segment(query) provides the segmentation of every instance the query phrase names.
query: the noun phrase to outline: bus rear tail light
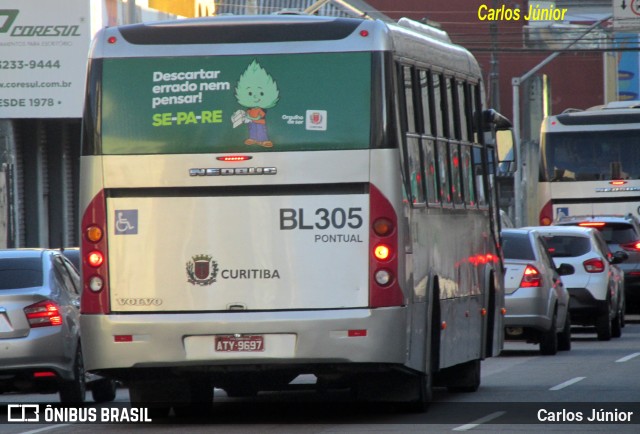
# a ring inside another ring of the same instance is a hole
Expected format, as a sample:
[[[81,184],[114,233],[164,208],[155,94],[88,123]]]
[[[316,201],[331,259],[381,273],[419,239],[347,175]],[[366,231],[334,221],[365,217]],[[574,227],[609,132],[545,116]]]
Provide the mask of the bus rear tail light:
[[[586,272],[591,273],[599,273],[604,272],[605,268],[605,265],[603,260],[599,258],[593,258],[583,262],[583,265]]]
[[[99,251],[93,251],[88,254],[87,255],[87,263],[92,267],[97,268],[104,263],[104,258],[103,254]]]
[[[548,201],[543,207],[540,212],[539,217],[539,221],[540,225],[545,226],[550,226],[553,221],[553,206],[551,201]]]
[[[374,247],[374,257],[380,261],[386,261],[392,256],[392,252],[390,247],[384,244],[378,244],[378,245]]]
[[[50,300],[45,300],[26,307],[24,309],[25,314],[31,328],[54,326],[61,326],[63,323],[63,319],[60,311],[60,307],[54,302]]]
[[[370,227],[369,240],[370,252],[369,256],[370,282],[369,305],[374,307],[401,306],[404,302],[404,297],[398,279],[398,242],[397,219],[395,210],[389,201],[375,186],[370,184]]]
[[[527,265],[524,272],[520,285],[520,287],[526,288],[537,287],[542,287],[542,276],[538,270],[538,269],[531,265]]]
[[[108,254],[106,238],[106,205],[104,192],[102,189],[93,199],[87,207],[82,219],[82,239],[81,243],[83,290],[81,304],[81,314],[109,314],[108,262]]]
[[[633,252],[640,252],[640,239],[639,241],[635,241],[630,243],[624,244],[620,246],[623,250]]]
[[[372,227],[375,234],[381,237],[387,236],[391,234],[394,229],[394,225],[392,221],[386,218],[378,218],[373,222]]]

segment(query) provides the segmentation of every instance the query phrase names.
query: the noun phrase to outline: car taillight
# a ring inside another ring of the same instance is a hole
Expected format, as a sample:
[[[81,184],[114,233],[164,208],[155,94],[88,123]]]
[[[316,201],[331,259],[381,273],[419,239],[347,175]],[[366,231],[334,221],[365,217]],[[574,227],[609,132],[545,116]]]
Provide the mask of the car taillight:
[[[538,269],[531,265],[527,265],[524,271],[524,273],[519,287],[542,287],[542,277]]]
[[[82,231],[81,251],[82,259],[82,267],[83,289],[81,304],[81,313],[86,314],[104,314],[109,313],[108,268],[107,260],[106,216],[104,191],[101,190],[88,205],[82,219],[81,225]]]
[[[624,244],[620,246],[623,250],[627,251],[636,252],[640,252],[640,241],[635,241],[630,243]]]
[[[374,185],[370,185],[370,232],[369,236],[370,256],[369,262],[370,266],[370,307],[397,306],[404,304],[404,297],[397,277],[398,269],[398,241],[397,218],[394,208],[388,200]]]
[[[591,273],[599,273],[604,271],[605,269],[605,265],[603,260],[599,258],[594,258],[584,261],[583,264],[584,268],[586,272]]]
[[[61,326],[63,323],[63,319],[60,310],[60,306],[51,300],[45,300],[26,307],[23,309],[31,328],[54,326]]]

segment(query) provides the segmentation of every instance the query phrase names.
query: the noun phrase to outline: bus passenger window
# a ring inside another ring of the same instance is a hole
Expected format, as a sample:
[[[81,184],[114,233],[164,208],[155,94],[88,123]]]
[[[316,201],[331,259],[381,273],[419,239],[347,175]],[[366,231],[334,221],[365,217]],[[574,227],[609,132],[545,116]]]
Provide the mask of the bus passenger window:
[[[437,175],[436,170],[435,145],[434,141],[430,139],[423,139],[423,146],[425,161],[424,167],[426,187],[427,201],[430,204],[437,204],[440,202],[440,198],[438,190]]]
[[[460,173],[460,166],[461,164],[459,152],[459,144],[451,142],[453,143],[449,143],[450,154],[451,176],[451,187],[453,200],[454,204],[462,204],[463,202],[461,182]]]
[[[412,68],[407,66],[403,66],[403,71],[405,94],[405,99],[407,122],[407,132],[417,132],[414,106],[413,87],[412,72]]]
[[[463,183],[463,193],[467,207],[475,207],[477,206],[474,188],[474,182],[472,161],[471,154],[471,146],[464,144],[461,147],[461,151],[462,163],[461,172]]]
[[[424,70],[420,70],[419,73],[422,108],[424,130],[424,134],[429,135],[435,135],[435,132],[432,127],[432,121],[431,117],[432,115],[433,93],[430,84],[429,72]]]
[[[454,105],[455,101],[453,97],[453,90],[454,82],[453,78],[447,78],[446,81],[446,92],[447,122],[448,131],[447,136],[449,138],[458,138],[457,135],[455,123],[455,109]]]
[[[483,169],[482,162],[481,148],[473,147],[473,168],[475,176],[475,184],[477,196],[477,201],[480,208],[487,208],[487,198],[486,200],[484,181],[486,174]]]
[[[469,128],[469,120],[467,117],[467,101],[465,89],[466,85],[462,82],[457,82],[458,108],[460,128],[460,139],[464,141],[470,141]]]
[[[442,95],[440,83],[441,83],[441,76],[437,74],[432,74],[433,88],[433,96],[434,102],[433,107],[435,114],[435,119],[436,123],[434,128],[437,133],[436,136],[443,136],[444,126],[443,122],[442,105]]]
[[[437,145],[438,174],[439,186],[439,194],[444,204],[450,204],[452,200],[449,179],[449,170],[447,144],[444,140],[438,140]]]
[[[425,203],[424,181],[421,168],[419,144],[419,137],[407,136],[407,143],[408,157],[409,171],[411,190],[411,201],[413,205],[424,205]]]

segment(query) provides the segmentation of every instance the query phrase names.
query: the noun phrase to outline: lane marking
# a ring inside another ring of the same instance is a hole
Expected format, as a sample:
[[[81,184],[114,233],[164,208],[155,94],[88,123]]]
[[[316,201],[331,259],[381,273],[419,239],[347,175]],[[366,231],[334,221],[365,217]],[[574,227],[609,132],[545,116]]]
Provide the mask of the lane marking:
[[[453,431],[467,431],[477,427],[485,423],[495,419],[502,416],[502,415],[506,414],[506,411],[499,411],[490,414],[470,423],[454,428]]]
[[[587,377],[577,377],[570,380],[564,382],[549,389],[549,390],[553,391],[560,390],[576,383],[585,379]]]
[[[634,358],[640,356],[640,352],[635,352],[637,353],[634,353],[616,360],[616,363],[620,363],[625,362]]]

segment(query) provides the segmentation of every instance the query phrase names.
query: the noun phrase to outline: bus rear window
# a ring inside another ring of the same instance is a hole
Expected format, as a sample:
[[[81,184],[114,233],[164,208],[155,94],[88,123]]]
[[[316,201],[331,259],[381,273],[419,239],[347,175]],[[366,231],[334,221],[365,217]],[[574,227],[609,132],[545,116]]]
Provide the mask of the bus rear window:
[[[591,250],[591,243],[589,238],[580,236],[564,236],[558,235],[556,236],[548,236],[544,237],[550,252],[553,257],[576,257],[581,256],[587,253]]]
[[[93,153],[112,154],[163,154],[296,151],[305,150],[363,149],[369,147],[371,116],[371,53],[318,53],[304,54],[129,58],[110,58],[102,60],[102,94],[100,110],[95,110],[100,118],[92,120],[101,130],[100,145],[91,147]]]
[[[547,133],[543,139],[543,147],[541,180],[553,182],[609,180],[620,179],[640,179],[640,148],[636,145],[640,140],[640,130],[626,130],[588,131],[579,132]]]

